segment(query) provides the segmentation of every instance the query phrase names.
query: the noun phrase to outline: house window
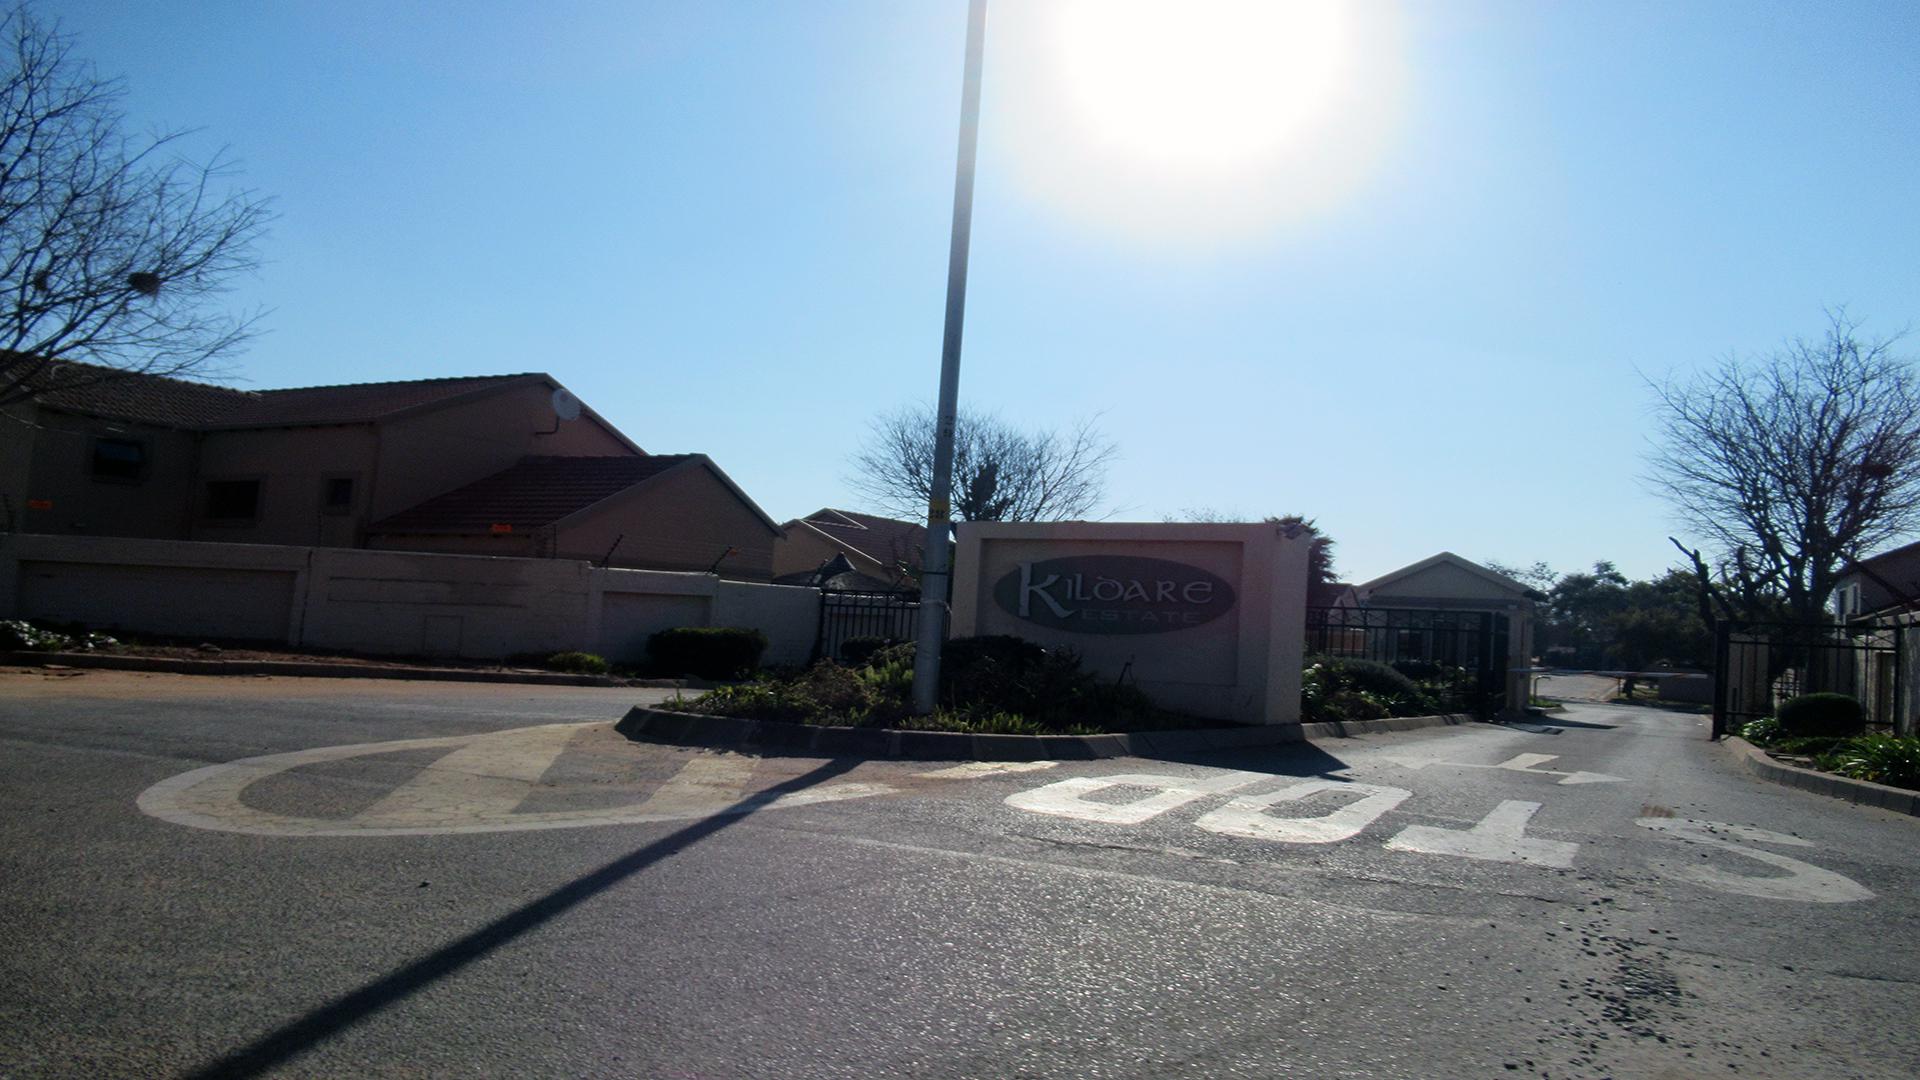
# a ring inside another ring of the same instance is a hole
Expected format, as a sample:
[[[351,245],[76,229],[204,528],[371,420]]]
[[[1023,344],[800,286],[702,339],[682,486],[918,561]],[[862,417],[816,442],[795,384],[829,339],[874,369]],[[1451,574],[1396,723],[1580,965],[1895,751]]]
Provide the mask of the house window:
[[[124,481],[138,481],[144,478],[147,466],[146,444],[133,440],[115,438],[98,438],[94,440],[90,472],[97,479]]]
[[[249,521],[257,518],[260,489],[260,480],[226,480],[222,481],[209,481],[206,486],[205,516],[208,520],[221,521]]]
[[[354,494],[354,477],[327,477],[322,482],[322,506],[323,512],[338,514],[348,512],[352,509]]]

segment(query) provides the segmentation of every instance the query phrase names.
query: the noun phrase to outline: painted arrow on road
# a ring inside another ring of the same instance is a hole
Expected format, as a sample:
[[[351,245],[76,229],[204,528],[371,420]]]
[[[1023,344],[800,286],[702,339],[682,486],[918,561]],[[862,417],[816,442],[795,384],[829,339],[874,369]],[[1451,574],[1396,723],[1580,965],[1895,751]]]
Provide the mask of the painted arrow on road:
[[[1602,773],[1583,771],[1567,772],[1537,767],[1557,759],[1559,755],[1523,753],[1496,764],[1479,764],[1431,760],[1408,757],[1388,757],[1387,760],[1411,769],[1419,769],[1431,766],[1458,768],[1494,769],[1560,777],[1558,785],[1563,786],[1579,784],[1625,782],[1625,778]]]

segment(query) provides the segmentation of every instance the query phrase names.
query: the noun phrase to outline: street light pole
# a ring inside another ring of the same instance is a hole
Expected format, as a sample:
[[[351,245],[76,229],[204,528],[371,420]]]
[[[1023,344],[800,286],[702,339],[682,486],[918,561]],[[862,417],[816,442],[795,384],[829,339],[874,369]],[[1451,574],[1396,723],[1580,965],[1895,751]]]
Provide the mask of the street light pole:
[[[949,267],[933,465],[927,512],[927,534],[922,577],[912,702],[916,714],[927,715],[936,708],[942,644],[945,636],[951,584],[949,539],[951,528],[950,502],[959,370],[965,303],[987,0],[970,0]]]

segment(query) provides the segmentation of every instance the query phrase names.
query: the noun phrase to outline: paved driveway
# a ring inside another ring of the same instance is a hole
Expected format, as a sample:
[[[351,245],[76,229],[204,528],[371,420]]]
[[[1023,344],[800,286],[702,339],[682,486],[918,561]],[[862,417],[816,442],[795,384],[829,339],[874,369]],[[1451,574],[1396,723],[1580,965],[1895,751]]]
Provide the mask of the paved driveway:
[[[0,1075],[1077,1076],[1910,1076],[1919,1057],[1920,822],[1764,784],[1705,741],[1703,718],[1624,707],[1576,706],[1549,724],[1443,729],[1234,756],[999,766],[764,757],[628,743],[607,728],[642,691],[95,675],[0,677],[0,905]]]

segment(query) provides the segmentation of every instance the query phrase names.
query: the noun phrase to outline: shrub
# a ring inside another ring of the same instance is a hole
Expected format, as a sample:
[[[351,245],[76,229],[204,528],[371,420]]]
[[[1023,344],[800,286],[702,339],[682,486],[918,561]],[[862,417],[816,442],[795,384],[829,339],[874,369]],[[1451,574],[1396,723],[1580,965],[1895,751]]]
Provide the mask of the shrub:
[[[757,667],[761,655],[769,644],[766,636],[757,629],[726,627],[681,627],[658,632],[650,637],[647,648],[650,660],[659,671],[674,674],[687,674],[710,679],[726,679],[743,677]]]
[[[1747,741],[1757,746],[1768,746],[1784,736],[1778,718],[1769,717],[1750,722],[1743,726],[1738,734]]]
[[[849,638],[840,645],[839,658],[841,662],[851,667],[864,667],[881,650],[898,643],[895,639],[878,636],[858,636]]]
[[[1920,790],[1920,738],[1871,733],[1839,744],[1816,762],[1820,767],[1843,776],[1889,785]]]
[[[1834,693],[1814,693],[1793,698],[1779,707],[1776,715],[1781,731],[1787,736],[1851,736],[1863,732],[1866,724],[1865,710],[1857,700],[1847,695]]]
[[[1352,720],[1375,719],[1387,716],[1412,716],[1437,711],[1433,700],[1407,675],[1385,664],[1362,659],[1315,657],[1302,674],[1302,710],[1304,720]]]
[[[544,665],[551,670],[584,674],[605,674],[609,669],[609,663],[605,658],[595,654],[578,651],[567,651],[553,654],[545,658]]]
[[[885,644],[858,668],[823,659],[805,672],[764,679],[748,686],[723,687],[685,705],[691,711],[752,718],[798,721],[818,724],[905,727],[910,729],[1041,734],[1192,726],[1192,719],[1163,712],[1138,687],[1118,685],[1081,669],[1078,656],[1070,649],[1049,650],[1014,637],[986,637],[950,640],[943,649],[940,703],[933,716],[914,716],[910,702],[915,649],[912,643]]]
[[[23,620],[0,620],[0,651],[24,650],[29,651],[53,651],[111,649],[121,644],[115,639],[105,634],[85,631],[82,627],[75,626],[69,634],[36,626]]]

